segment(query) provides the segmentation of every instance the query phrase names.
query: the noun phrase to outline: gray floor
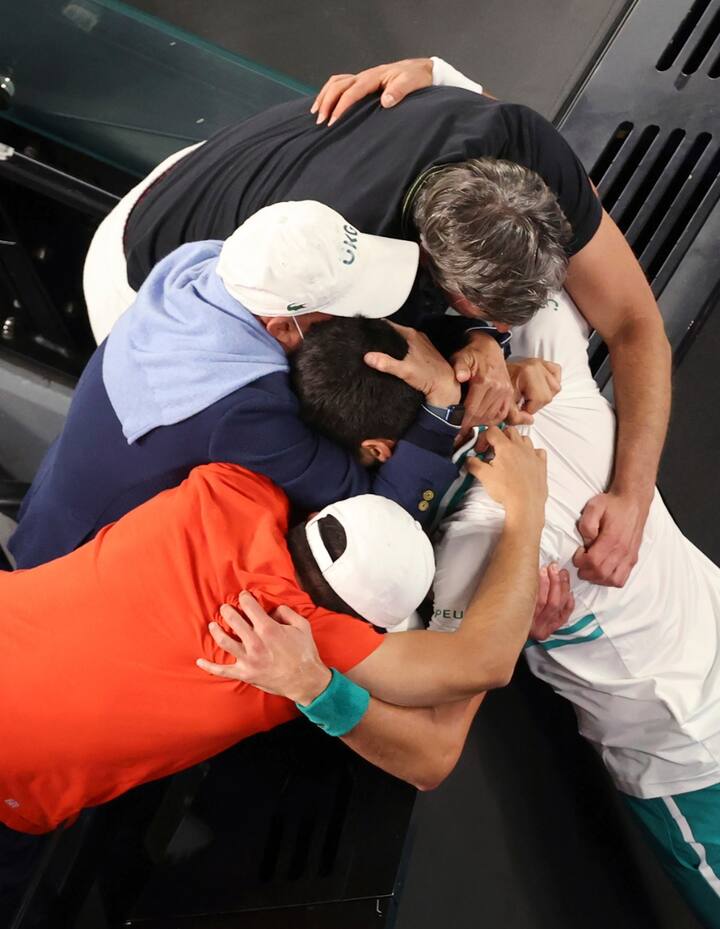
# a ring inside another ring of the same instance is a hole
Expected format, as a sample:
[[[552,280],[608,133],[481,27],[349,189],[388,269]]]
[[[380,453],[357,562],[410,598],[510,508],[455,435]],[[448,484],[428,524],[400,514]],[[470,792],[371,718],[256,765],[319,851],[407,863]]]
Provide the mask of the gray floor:
[[[496,96],[529,104],[550,118],[555,115],[594,55],[595,47],[627,5],[626,0],[486,0],[477,3],[470,0],[366,0],[362,4],[343,0],[243,0],[239,2],[215,0],[135,0],[130,4],[310,86],[319,86],[329,74],[355,71],[387,61],[416,56],[439,55],[487,86]]]
[[[532,677],[523,664],[510,687],[490,694],[475,720],[465,750],[456,771],[438,790],[418,796],[414,815],[415,835],[395,929],[701,929],[660,869],[590,747],[576,737],[572,709]]]
[[[720,531],[717,518],[719,497],[717,487],[720,452],[720,418],[716,404],[720,396],[720,308],[717,304],[705,323],[674,375],[673,414],[658,481],[665,501],[684,533],[715,563],[720,564]]]

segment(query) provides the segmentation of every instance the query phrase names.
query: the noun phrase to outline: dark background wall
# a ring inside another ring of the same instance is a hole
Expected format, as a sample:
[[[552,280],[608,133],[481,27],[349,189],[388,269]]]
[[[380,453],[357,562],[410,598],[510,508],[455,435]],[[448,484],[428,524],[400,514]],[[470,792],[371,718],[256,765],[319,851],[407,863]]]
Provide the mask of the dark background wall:
[[[351,72],[380,63],[407,57],[439,55],[484,84],[498,96],[530,105],[552,118],[590,61],[597,46],[627,4],[625,0],[486,0],[477,3],[472,0],[365,0],[356,3],[345,0],[235,0],[135,0],[131,5],[190,31],[206,39],[311,86],[320,86],[329,74]]]

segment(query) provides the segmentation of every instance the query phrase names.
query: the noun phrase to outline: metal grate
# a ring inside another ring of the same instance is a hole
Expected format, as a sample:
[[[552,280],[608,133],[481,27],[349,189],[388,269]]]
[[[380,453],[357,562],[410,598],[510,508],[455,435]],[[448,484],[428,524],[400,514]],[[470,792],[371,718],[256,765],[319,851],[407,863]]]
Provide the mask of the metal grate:
[[[695,0],[660,56],[655,66],[658,71],[663,72],[670,70],[687,44],[694,35],[700,22],[710,5],[711,0]]]
[[[599,189],[604,207],[613,217],[644,267],[651,283],[670,257],[718,180],[720,157],[720,146],[712,144],[712,133],[702,132],[690,139],[684,129],[677,128],[663,134],[656,124],[639,129],[626,120],[615,130],[590,171],[591,178]]]
[[[623,147],[628,137],[634,128],[632,123],[628,121],[623,121],[617,128],[613,134],[594,165],[589,172],[589,176],[595,185],[599,186],[607,171],[613,163]]]
[[[699,69],[713,46],[720,35],[720,10],[718,10],[709,22],[698,38],[696,43],[686,60],[681,69],[682,75],[690,75],[696,73]]]
[[[608,212],[612,211],[621,196],[637,172],[660,131],[659,127],[654,124],[643,129],[635,142],[630,148],[625,159],[619,163],[620,167],[614,179],[603,196],[603,204]]]
[[[710,159],[703,157],[708,151],[712,137],[709,133],[700,133],[692,144],[679,169],[651,215],[647,228],[642,230],[634,245],[644,264],[651,282],[655,280],[678,245],[682,245],[686,231],[691,228],[699,217],[700,210],[710,192],[717,182],[720,164],[718,157],[720,150],[717,145]],[[662,236],[652,243],[657,231],[662,225]],[[705,170],[697,177],[701,165],[706,165]],[[679,209],[673,210],[675,203],[679,203]],[[651,245],[654,245],[652,254],[648,254]]]
[[[708,76],[712,79],[717,79],[720,75],[720,53],[717,57],[711,66],[708,72]]]
[[[686,134],[684,130],[674,129],[668,136],[630,201],[617,218],[619,228],[626,233],[654,189],[666,171]]]
[[[720,97],[711,78],[720,77],[720,0],[688,0],[684,6],[676,0],[636,0],[619,30],[565,112],[560,128],[587,168],[605,206],[626,237],[653,285],[673,348],[678,348],[720,281],[716,244],[720,235]],[[605,385],[611,372],[595,336],[593,362],[599,382]]]

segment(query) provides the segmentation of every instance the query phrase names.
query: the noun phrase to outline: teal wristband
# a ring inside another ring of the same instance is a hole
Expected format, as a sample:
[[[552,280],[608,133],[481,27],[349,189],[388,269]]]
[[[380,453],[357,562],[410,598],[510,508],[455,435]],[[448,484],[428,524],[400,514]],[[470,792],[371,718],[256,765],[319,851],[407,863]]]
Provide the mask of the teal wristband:
[[[330,735],[338,737],[345,735],[357,725],[365,714],[369,706],[370,694],[364,689],[350,680],[335,669],[331,669],[332,675],[330,683],[309,705],[296,704],[297,708],[311,721]]]

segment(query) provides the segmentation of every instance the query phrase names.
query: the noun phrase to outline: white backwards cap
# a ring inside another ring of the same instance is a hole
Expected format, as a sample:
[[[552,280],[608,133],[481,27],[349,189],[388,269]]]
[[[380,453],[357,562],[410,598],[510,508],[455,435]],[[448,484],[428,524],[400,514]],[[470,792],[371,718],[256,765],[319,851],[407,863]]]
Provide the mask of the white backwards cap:
[[[265,207],[247,219],[223,244],[216,270],[229,294],[253,314],[265,316],[295,316],[312,312],[321,312],[342,317],[361,315],[373,318],[387,317],[401,308],[410,293],[418,268],[419,248],[416,243],[360,233],[331,207],[310,200],[278,203]]]
[[[371,494],[353,497],[327,506],[306,523],[306,536],[313,556],[324,578],[338,596],[360,615],[375,625],[388,629],[398,625],[416,610],[425,598],[434,577],[435,565],[432,545],[418,522],[397,504],[383,497]],[[325,516],[334,516],[345,530],[347,542],[345,550],[334,562],[321,538],[319,522]]]

